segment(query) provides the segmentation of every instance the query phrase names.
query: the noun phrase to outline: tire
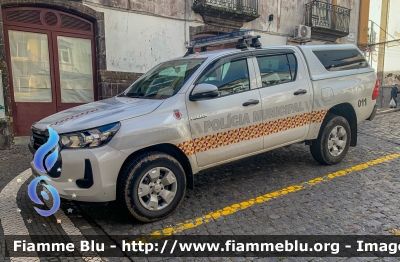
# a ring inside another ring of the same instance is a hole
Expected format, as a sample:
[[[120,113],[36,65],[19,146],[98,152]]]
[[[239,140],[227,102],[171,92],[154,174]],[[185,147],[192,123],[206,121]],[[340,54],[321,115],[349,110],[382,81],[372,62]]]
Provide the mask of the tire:
[[[314,159],[318,162],[322,164],[329,165],[333,165],[338,163],[342,161],[347,154],[349,150],[351,139],[351,131],[350,126],[347,120],[343,117],[331,114],[328,114],[321,127],[318,138],[311,143],[310,150],[312,155]],[[334,134],[335,131],[336,129],[336,138]],[[343,136],[344,130],[346,134]]]
[[[182,202],[186,192],[186,177],[183,169],[180,163],[174,158],[167,154],[160,152],[148,152],[136,158],[127,165],[121,170],[120,177],[117,188],[117,199],[120,205],[124,208],[137,219],[143,222],[151,222],[163,219],[173,214]],[[174,197],[170,194],[174,192]]]

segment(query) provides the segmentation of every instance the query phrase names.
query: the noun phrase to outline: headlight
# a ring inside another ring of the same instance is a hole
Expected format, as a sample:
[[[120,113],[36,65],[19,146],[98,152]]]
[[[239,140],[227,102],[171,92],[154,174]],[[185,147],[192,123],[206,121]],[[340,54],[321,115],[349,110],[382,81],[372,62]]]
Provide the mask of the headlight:
[[[75,132],[66,134],[60,134],[60,141],[64,148],[90,148],[99,147],[107,144],[117,132],[120,129],[121,125],[119,122],[88,130]]]

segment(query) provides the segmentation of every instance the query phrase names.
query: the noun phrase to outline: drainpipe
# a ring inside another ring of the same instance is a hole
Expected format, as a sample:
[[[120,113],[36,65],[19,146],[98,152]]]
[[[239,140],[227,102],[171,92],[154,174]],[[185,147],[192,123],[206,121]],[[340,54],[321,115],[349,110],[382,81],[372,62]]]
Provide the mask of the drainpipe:
[[[184,44],[185,46],[184,45],[185,49],[187,45],[186,43],[188,42],[187,37],[187,6],[190,1],[184,0],[185,2],[185,7],[184,22]]]

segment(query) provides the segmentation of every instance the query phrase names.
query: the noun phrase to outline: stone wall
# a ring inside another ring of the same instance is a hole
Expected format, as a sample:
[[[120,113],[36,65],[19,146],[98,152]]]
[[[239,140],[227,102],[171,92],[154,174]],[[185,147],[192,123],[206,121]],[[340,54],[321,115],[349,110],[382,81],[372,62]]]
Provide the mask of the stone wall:
[[[0,150],[7,149],[9,149],[11,145],[10,127],[8,122],[0,122]]]
[[[100,80],[99,82],[101,86],[101,92],[103,95],[98,100],[105,99],[118,95],[127,89],[133,82],[140,78],[142,74],[138,73],[119,72],[102,70],[100,73]]]
[[[117,9],[122,9],[162,16],[171,17],[181,19],[194,19],[195,15],[191,10],[191,7],[193,3],[193,0],[129,0],[85,0],[85,2],[90,3],[96,4],[101,6],[114,8]]]

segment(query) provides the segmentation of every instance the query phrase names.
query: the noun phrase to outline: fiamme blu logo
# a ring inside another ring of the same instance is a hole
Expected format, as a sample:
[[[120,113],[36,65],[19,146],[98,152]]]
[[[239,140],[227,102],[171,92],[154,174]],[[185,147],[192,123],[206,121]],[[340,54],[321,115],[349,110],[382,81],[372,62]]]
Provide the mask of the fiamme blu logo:
[[[49,172],[54,166],[57,161],[59,154],[59,145],[58,147],[59,135],[51,127],[47,127],[49,133],[49,137],[48,141],[39,148],[35,153],[33,162],[36,169],[44,173],[48,174]],[[60,196],[55,188],[46,184],[42,184],[50,193],[52,197],[53,201],[53,207],[49,210],[44,210],[34,207],[37,212],[41,215],[46,217],[52,215],[59,209],[60,205]],[[51,179],[46,176],[41,176],[36,178],[29,184],[28,189],[28,194],[33,202],[39,205],[45,205],[39,198],[37,194],[37,188],[41,181],[50,181]],[[46,201],[50,199],[49,195],[45,191],[41,191],[40,194]]]

